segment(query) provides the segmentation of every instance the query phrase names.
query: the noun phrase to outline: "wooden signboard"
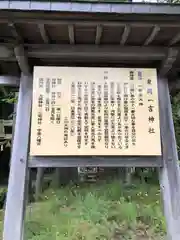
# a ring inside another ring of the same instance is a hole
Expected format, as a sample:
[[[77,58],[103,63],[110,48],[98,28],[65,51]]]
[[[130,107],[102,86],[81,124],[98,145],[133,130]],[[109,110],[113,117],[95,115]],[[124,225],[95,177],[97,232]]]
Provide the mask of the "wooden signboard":
[[[104,68],[63,67],[62,67],[34,67],[33,97],[31,137],[30,155],[43,156],[51,156],[104,155],[132,155],[137,156],[143,155],[156,156],[161,155],[158,100],[157,79],[156,69]]]

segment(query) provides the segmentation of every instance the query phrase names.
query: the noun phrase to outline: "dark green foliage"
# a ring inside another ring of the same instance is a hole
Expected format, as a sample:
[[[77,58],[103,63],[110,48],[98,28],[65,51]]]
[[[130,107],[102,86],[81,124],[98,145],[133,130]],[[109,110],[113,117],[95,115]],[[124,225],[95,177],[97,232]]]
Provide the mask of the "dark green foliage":
[[[0,103],[9,103],[10,104],[18,102],[17,101],[17,97],[15,92],[8,91],[7,94],[8,95],[3,96],[5,95],[1,95],[0,98]]]
[[[0,187],[0,208],[1,210],[4,206],[6,197],[7,190],[7,187]]]

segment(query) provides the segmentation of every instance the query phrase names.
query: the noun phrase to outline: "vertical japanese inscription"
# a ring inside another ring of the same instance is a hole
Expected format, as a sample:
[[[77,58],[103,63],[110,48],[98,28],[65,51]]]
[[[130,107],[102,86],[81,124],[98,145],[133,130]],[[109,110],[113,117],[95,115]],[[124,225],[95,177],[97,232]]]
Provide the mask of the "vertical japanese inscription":
[[[49,97],[50,91],[50,80],[48,77],[46,80],[46,86],[45,84],[46,90],[46,102],[45,109],[48,113],[50,110],[50,101]]]
[[[129,122],[128,114],[129,110],[128,95],[128,83],[124,83],[124,131],[125,145],[125,149],[128,149],[129,147],[129,127],[128,120]]]
[[[85,82],[84,85],[84,141],[86,146],[88,145],[89,139],[89,125],[88,121],[89,117],[89,111],[88,113],[89,109],[88,111],[89,100],[88,96],[89,86],[88,82]]]
[[[56,109],[56,123],[58,126],[61,122],[61,109],[62,108],[58,107]]]
[[[135,87],[134,83],[130,85],[130,95],[131,111],[131,137],[132,145],[135,146],[136,144],[136,117],[135,102]]]
[[[44,97],[42,93],[44,91],[42,91],[44,87],[44,80],[43,78],[39,78],[39,81],[38,86],[40,90],[41,88],[41,91],[39,92],[41,92],[38,99],[38,105],[37,120],[37,130],[36,145],[39,146],[41,145],[42,141],[42,123],[43,119],[42,110],[44,101]]]
[[[102,85],[98,84],[97,95],[98,95],[97,98],[97,104],[98,120],[98,134],[97,132],[98,138],[98,142],[101,142],[102,138],[102,109],[101,111],[102,103]]]
[[[43,89],[44,87],[44,79],[43,78],[39,78],[39,89]]]
[[[56,78],[52,78],[52,89],[56,87]]]
[[[153,97],[152,82],[151,78],[150,80],[149,78],[147,81],[147,88],[148,104],[149,102],[148,106],[149,118],[148,116],[149,128],[148,130],[149,134],[154,134],[155,132],[154,123],[155,119],[154,114],[154,106],[153,101],[154,103]]]
[[[115,134],[115,113],[116,115],[115,106],[115,90],[114,88],[115,84],[116,83],[112,82],[110,84],[110,95],[111,101],[110,99],[111,107],[111,148],[116,148],[116,142],[115,144],[116,139]]]
[[[82,140],[82,82],[79,81],[77,85],[78,91],[77,90],[78,94],[78,99],[77,114],[77,146],[79,150],[81,148]]]
[[[50,119],[52,124],[54,124],[55,118],[55,106],[56,100],[55,102],[56,98],[56,93],[55,92],[51,92],[51,115]]]
[[[117,129],[118,137],[118,148],[121,149],[122,149],[122,115],[121,111],[122,113],[121,108],[121,87],[120,83],[117,83],[117,123],[118,131]]]
[[[54,88],[54,97],[53,95],[55,104],[56,122],[57,126],[60,126],[61,122],[62,114],[61,105],[60,105],[58,100],[61,98],[61,92],[59,88],[60,86],[61,88],[61,84],[62,80],[57,78],[58,79],[54,78],[55,79],[51,81],[53,81],[52,84],[52,88]]]
[[[142,83],[143,79],[142,71],[138,71],[138,83],[139,81],[138,88],[138,96],[139,106],[143,106],[144,105],[143,100],[143,87]]]
[[[143,106],[144,105],[143,100],[143,87],[140,83],[138,86],[138,90],[139,94],[138,93],[139,106]]]
[[[71,136],[74,136],[75,134],[75,124],[76,114],[76,110],[75,105],[76,107],[75,103],[76,105],[76,93],[75,89],[76,90],[75,84],[73,81],[71,84],[71,112],[70,116],[71,122],[71,133],[70,131]]]
[[[64,146],[67,147],[68,147],[68,143],[69,133],[69,122],[67,117],[65,117],[64,120]]]
[[[130,71],[129,74],[129,78],[130,80],[134,80],[134,71]]]
[[[96,115],[95,117],[96,110],[95,99],[96,101],[95,92],[95,82],[91,82],[91,149],[95,149],[96,147],[96,135],[95,137],[96,133],[95,129],[96,123]]]
[[[108,110],[109,112],[108,105],[109,101],[108,100],[108,86],[107,82],[105,82],[104,87],[104,136],[105,148],[108,148],[109,144],[109,125],[108,123],[109,119],[109,115]]]
[[[40,94],[38,100],[38,107],[41,108],[42,108],[43,104],[43,100],[44,98],[43,94]]]

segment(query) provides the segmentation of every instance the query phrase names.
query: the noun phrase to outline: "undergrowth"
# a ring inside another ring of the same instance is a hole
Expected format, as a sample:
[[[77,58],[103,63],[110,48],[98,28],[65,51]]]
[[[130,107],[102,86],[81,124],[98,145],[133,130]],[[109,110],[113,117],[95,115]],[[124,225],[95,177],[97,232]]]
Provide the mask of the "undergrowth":
[[[113,182],[80,186],[70,186],[56,190],[50,189],[43,194],[40,202],[34,203],[27,207],[25,230],[26,239],[31,240],[108,240],[131,239],[143,240],[150,239],[154,239],[158,240],[162,239],[165,234],[165,222],[162,213],[160,203],[160,193],[157,186],[149,185],[140,185],[128,187],[122,187],[118,181]]]

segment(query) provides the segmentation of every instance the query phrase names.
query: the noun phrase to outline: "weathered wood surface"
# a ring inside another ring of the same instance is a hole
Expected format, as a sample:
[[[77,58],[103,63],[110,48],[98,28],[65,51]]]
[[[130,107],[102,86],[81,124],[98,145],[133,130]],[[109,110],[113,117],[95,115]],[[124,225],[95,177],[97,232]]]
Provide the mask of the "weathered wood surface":
[[[21,240],[23,235],[23,226],[25,209],[25,205],[26,201],[25,201],[27,173],[28,147],[29,141],[30,119],[31,111],[32,89],[32,77],[29,77],[22,75],[20,83],[20,88],[17,109],[16,123],[12,153],[9,180],[8,191],[7,195],[5,216],[4,221],[4,225],[3,240]]]
[[[169,92],[168,83],[167,79],[159,79],[159,85],[158,83],[159,93],[160,116],[161,136],[162,142],[163,162],[163,166],[160,170],[160,183],[164,205],[164,211],[167,223],[168,240],[176,240],[180,239],[180,206],[179,202],[180,196],[180,177],[178,161],[178,156],[177,152],[175,135],[173,122],[171,105]]]

